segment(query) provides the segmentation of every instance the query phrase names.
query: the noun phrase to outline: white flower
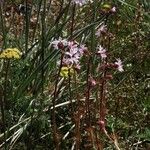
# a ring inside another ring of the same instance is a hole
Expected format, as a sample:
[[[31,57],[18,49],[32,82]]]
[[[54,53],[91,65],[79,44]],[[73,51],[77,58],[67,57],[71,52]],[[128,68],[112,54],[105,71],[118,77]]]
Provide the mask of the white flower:
[[[112,7],[111,10],[111,12],[115,13],[116,11],[116,7]]]
[[[117,66],[118,71],[123,72],[124,71],[122,63],[123,62],[119,59],[121,58],[116,59],[117,61],[115,63]]]
[[[99,45],[97,54],[100,54],[101,58],[103,59],[107,57],[106,53],[106,49],[105,49],[100,45]]]
[[[68,41],[65,39],[60,38],[57,40],[55,40],[51,42],[51,44],[55,49],[59,49],[59,44],[63,44],[61,45],[66,46],[68,45]]]
[[[72,2],[81,6],[87,3],[87,0],[72,0]]]

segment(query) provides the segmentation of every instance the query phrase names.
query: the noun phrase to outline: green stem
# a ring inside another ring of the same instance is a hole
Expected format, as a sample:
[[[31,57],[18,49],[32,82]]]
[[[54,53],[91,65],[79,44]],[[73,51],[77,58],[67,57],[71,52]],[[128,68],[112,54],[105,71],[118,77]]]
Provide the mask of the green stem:
[[[4,139],[5,145],[4,143],[5,150],[7,149],[6,140],[6,131],[5,133],[6,129],[5,121],[6,123],[5,119],[5,115],[4,102],[4,95],[2,91],[4,90],[0,90],[1,94],[0,92],[0,103],[1,109],[2,123],[3,129]]]
[[[45,25],[46,11],[46,0],[44,0],[44,5],[43,3],[44,6],[43,7],[42,22],[42,40],[41,55],[41,60],[43,63],[45,56],[45,31],[46,25]],[[44,88],[44,76],[45,70],[44,72],[44,67],[43,65],[41,72],[42,86],[42,94],[43,96]]]
[[[5,134],[6,130],[6,123],[5,114],[5,110],[7,107],[8,102],[7,101],[7,90],[8,86],[7,88],[8,84],[8,74],[10,61],[9,59],[8,61],[4,62],[5,75],[4,78],[4,87],[2,91],[4,91],[0,94],[2,94],[1,103],[1,111],[2,117],[3,127],[4,133],[4,137],[5,145],[4,143],[5,149],[6,150],[7,149],[6,138],[6,132]]]
[[[72,19],[71,24],[70,35],[70,39],[72,39],[74,28],[75,15],[76,9],[75,10],[76,6],[74,3],[72,11],[72,17],[71,15]]]
[[[32,36],[32,40],[31,40],[33,44],[34,41],[37,28],[40,14],[41,10],[42,2],[42,0],[40,0],[38,6],[39,6],[37,10],[37,18],[33,32]]]
[[[28,45],[29,31],[29,20],[30,22],[29,18],[28,9],[27,10],[28,4],[28,0],[25,0],[25,9],[26,7],[25,12],[25,51],[26,53],[28,49]]]
[[[71,77],[70,70],[69,68],[68,76],[70,77],[68,79],[69,85],[68,89],[69,91],[68,90],[69,94],[70,105],[71,109],[70,108],[71,112],[71,114],[72,116],[74,111],[73,106],[72,98],[71,85]]]
[[[88,58],[87,66],[86,81],[87,86],[86,97],[86,102],[85,100],[86,108],[86,112],[87,126],[90,127],[91,126],[91,122],[90,107],[90,92],[91,88],[89,80],[90,73],[91,67],[91,63],[90,65],[91,61],[91,57]]]

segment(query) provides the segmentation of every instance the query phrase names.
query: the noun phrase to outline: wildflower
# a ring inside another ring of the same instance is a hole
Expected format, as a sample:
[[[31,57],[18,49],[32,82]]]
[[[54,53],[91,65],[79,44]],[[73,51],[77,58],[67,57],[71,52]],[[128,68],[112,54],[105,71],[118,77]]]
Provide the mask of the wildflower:
[[[98,123],[100,127],[100,130],[104,132],[106,131],[106,125],[105,121],[101,120],[99,120]]]
[[[84,45],[80,45],[79,50],[79,52],[81,56],[87,51],[87,47]]]
[[[59,38],[58,40],[54,40],[51,44],[55,49],[63,49],[66,45],[67,47],[68,43],[66,39]]]
[[[116,11],[116,7],[112,7],[110,11],[110,12],[115,13]]]
[[[63,57],[67,60],[64,60],[70,64],[74,64],[75,65],[79,64],[79,61],[83,54],[83,52],[85,48],[86,47],[81,47],[77,45],[73,46],[71,46],[69,50],[70,51],[65,52],[65,57]]]
[[[85,4],[86,4],[87,0],[72,0],[72,2],[81,6]]]
[[[68,78],[70,76],[72,76],[76,73],[74,69],[72,68],[70,68],[65,66],[61,68],[60,75],[61,77]]]
[[[123,72],[124,71],[123,67],[122,62],[120,59],[119,57],[115,63],[117,66],[118,71]]]
[[[90,76],[89,81],[90,85],[93,87],[97,84],[95,79],[91,77]]]
[[[107,29],[107,26],[102,23],[101,25],[95,34],[98,38],[99,36],[100,38],[101,34],[106,33]]]
[[[79,63],[81,62],[79,62],[81,58],[82,57],[84,52],[87,48],[83,45],[79,45],[78,43],[73,41],[69,41],[68,44],[68,48],[66,52],[65,53],[63,61],[66,65],[71,66],[73,65],[74,67],[76,66],[80,66]]]
[[[101,10],[103,13],[109,13],[111,9],[112,6],[109,4],[103,4]]]
[[[79,70],[80,68],[80,60],[84,53],[87,49],[85,46],[80,44],[75,41],[69,41],[65,39],[59,38],[59,40],[55,40],[52,42],[51,43],[55,49],[63,49],[63,59],[58,61],[57,60],[57,65],[61,65],[60,64],[62,60],[62,65],[68,67],[68,68],[72,68],[73,66],[74,70]],[[63,69],[62,71],[61,75],[64,76],[66,76],[67,71],[66,70],[69,70],[67,68],[61,68]],[[64,69],[65,69],[65,71],[63,71]]]
[[[8,48],[4,50],[3,50],[0,55],[0,58],[12,59],[12,58],[16,59],[20,59],[22,54],[17,48]]]
[[[74,67],[77,72],[81,69],[81,67],[79,63],[78,64],[77,63],[75,67]]]
[[[84,47],[86,46],[81,44],[80,46],[79,43],[71,41],[72,42],[68,42],[68,46],[70,50],[70,52],[79,53],[80,55],[84,55],[83,54],[87,49],[87,47]]]
[[[116,7],[111,5],[112,4],[103,4],[101,7],[101,13],[106,14],[111,14],[116,13]]]
[[[68,48],[71,49],[77,48],[78,44],[77,42],[73,41],[69,41],[68,44]]]
[[[106,53],[106,49],[105,49],[100,45],[99,45],[97,54],[100,54],[101,58],[103,59],[107,57]]]

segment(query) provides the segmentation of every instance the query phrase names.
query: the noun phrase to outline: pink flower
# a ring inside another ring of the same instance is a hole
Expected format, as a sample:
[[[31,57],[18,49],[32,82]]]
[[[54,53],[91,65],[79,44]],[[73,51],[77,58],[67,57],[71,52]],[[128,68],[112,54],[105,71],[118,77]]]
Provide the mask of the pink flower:
[[[89,81],[90,85],[93,87],[97,84],[95,79],[91,77],[90,76]]]
[[[106,125],[105,121],[101,120],[99,120],[98,123],[100,127],[100,129],[101,131],[106,132],[106,127],[105,129]]]
[[[70,49],[70,51],[65,53],[65,60],[66,58],[69,66],[69,64],[72,65],[70,64],[74,65],[72,64],[76,65],[79,64],[79,61],[82,56],[80,53],[78,48],[73,48],[75,49]]]
[[[117,61],[115,63],[117,66],[118,71],[123,72],[124,71],[122,63],[123,62],[119,59],[121,58],[116,59]]]
[[[111,10],[112,13],[115,13],[116,11],[116,7],[112,7]]]
[[[100,37],[103,32],[104,34],[107,30],[107,26],[106,25],[105,26],[103,22],[95,34],[97,37]]]
[[[51,42],[51,45],[56,49],[60,49],[60,45],[61,46],[63,47],[68,45],[68,43],[66,39],[59,38],[58,40],[55,40]]]
[[[55,40],[51,43],[55,49],[61,49],[65,50],[62,52],[64,52],[64,56],[62,61],[63,65],[67,65],[68,67],[72,67],[72,66],[76,67],[77,65],[77,68],[80,68],[80,60],[83,55],[85,50],[86,50],[88,49],[84,46],[86,45],[78,45],[80,44],[74,41],[68,41],[65,39],[62,40],[60,37],[59,40]],[[58,64],[59,66],[60,62],[59,60],[57,64]]]
[[[68,43],[68,47],[69,49],[73,49],[77,47],[78,45],[78,43],[74,41],[69,41]]]
[[[83,53],[84,54],[87,49],[88,48],[84,46],[86,45],[81,45],[78,47],[78,51],[82,57]]]
[[[76,64],[75,68],[76,70],[80,70],[81,68],[80,64],[78,64],[80,63]]]
[[[97,54],[100,54],[101,58],[103,59],[107,57],[106,53],[106,49],[105,49],[100,45],[99,45]]]

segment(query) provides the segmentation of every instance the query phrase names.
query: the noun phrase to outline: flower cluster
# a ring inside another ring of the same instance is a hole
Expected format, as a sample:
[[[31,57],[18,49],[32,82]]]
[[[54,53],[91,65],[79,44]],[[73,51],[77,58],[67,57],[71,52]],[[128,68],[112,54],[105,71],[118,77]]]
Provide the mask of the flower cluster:
[[[55,40],[50,44],[55,48],[53,49],[60,50],[62,51],[64,56],[63,55],[62,64],[64,68],[64,66],[72,69],[80,69],[80,60],[84,53],[87,49],[85,46],[86,45],[79,44],[78,42],[74,41],[67,41],[69,40],[59,38],[58,40]],[[58,61],[58,64],[60,64],[60,61]],[[66,71],[66,68],[65,69]]]
[[[65,39],[61,39],[61,38],[57,40],[55,40],[51,43],[54,48],[58,50],[59,49],[64,51],[64,56],[62,62],[64,66],[72,67],[76,67],[78,66],[79,68],[80,64],[80,60],[84,53],[85,50],[86,52],[87,48],[86,49],[85,45],[80,44],[75,41],[68,41]]]
[[[17,48],[8,48],[4,50],[3,50],[0,55],[0,58],[10,59],[14,58],[15,59],[20,59],[22,54]]]
[[[111,33],[109,31],[108,33],[107,25],[103,24],[105,23],[103,21],[99,26],[95,34],[97,37],[102,37],[106,35],[110,37],[113,37]],[[115,63],[102,64],[101,67],[101,69],[108,68],[117,68],[117,70],[121,72],[124,71],[122,63],[122,61],[118,58]],[[104,48],[100,45],[98,45],[97,47],[97,51],[98,50],[96,54],[101,57],[102,60],[106,60],[108,54],[105,48]],[[105,5],[106,8],[110,8],[114,9],[115,12],[115,7],[111,7],[110,5]]]
[[[75,74],[76,72],[73,68],[65,67],[65,66],[61,68],[60,75],[62,77],[68,78],[70,74],[70,76],[71,76]]]

